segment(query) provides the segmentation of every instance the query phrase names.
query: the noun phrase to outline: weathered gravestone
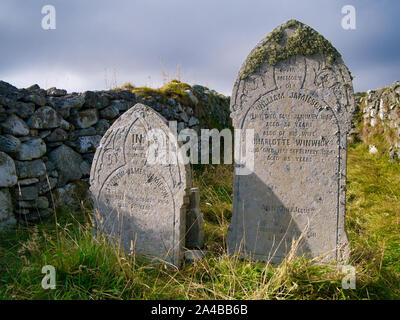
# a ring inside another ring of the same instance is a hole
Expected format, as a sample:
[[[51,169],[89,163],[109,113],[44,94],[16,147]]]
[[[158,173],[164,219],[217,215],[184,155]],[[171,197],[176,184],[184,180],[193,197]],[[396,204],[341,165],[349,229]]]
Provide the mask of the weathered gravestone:
[[[228,231],[228,246],[230,253],[238,252],[243,256],[275,263],[281,262],[291,249],[293,239],[299,239],[297,255],[305,254],[310,257],[322,257],[322,261],[345,261],[348,255],[349,247],[345,227],[346,156],[346,134],[350,130],[354,101],[351,75],[336,49],[316,31],[297,21],[291,20],[276,29],[254,48],[241,68],[233,89],[231,100],[231,109],[234,129],[254,129],[254,171],[248,175],[235,174],[234,189],[233,218]],[[246,149],[244,137],[240,142],[242,150]]]
[[[107,236],[121,245],[127,253],[132,252],[165,261],[179,267],[183,255],[182,250],[185,243],[185,235],[186,223],[185,218],[188,201],[188,191],[191,187],[190,172],[180,158],[179,150],[176,146],[175,139],[166,123],[165,119],[152,109],[142,104],[137,104],[118,118],[104,135],[97,150],[93,161],[90,178],[91,189],[95,210],[94,217],[97,229],[103,231]],[[148,158],[149,153],[156,157],[162,155],[171,157],[171,161],[159,161],[155,158]],[[152,130],[161,130],[162,136],[151,135]]]

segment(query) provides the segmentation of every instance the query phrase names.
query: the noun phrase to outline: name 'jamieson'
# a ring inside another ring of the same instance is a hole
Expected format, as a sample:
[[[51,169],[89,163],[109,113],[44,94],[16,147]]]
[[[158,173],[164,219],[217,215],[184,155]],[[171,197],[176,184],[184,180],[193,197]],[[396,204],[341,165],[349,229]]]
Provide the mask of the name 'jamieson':
[[[315,98],[307,94],[297,93],[299,92],[293,92],[289,91],[288,93],[289,93],[288,97],[292,99],[295,99],[303,101],[315,107],[316,108],[322,107],[318,100]]]
[[[316,108],[318,108],[322,107],[318,100],[314,97],[308,94],[300,93],[301,92],[287,91],[287,98],[299,100],[307,103],[311,105]],[[273,94],[266,96],[263,100],[259,102],[259,108],[262,108],[273,102],[281,100],[285,98],[286,97],[286,93],[284,92],[278,92],[280,93]]]

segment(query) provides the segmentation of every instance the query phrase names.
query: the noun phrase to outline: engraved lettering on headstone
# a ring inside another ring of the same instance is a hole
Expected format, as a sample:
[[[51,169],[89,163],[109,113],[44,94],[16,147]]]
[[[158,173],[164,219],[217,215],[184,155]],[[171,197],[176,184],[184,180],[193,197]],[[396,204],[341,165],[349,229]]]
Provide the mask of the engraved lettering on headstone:
[[[186,225],[185,219],[187,199],[187,191],[191,186],[190,173],[181,160],[174,163],[150,164],[147,160],[147,152],[152,142],[147,140],[147,133],[154,129],[162,130],[166,138],[162,147],[172,148],[175,157],[179,157],[179,148],[173,147],[176,142],[171,135],[165,119],[149,107],[141,104],[137,104],[126,112],[111,126],[103,137],[97,150],[93,161],[90,179],[92,195],[95,209],[94,218],[97,229],[103,232],[111,239],[120,245],[125,251],[163,260],[176,266],[180,264],[183,256],[184,236]]]
[[[244,72],[249,69],[248,64],[254,62],[253,51],[242,67],[234,86],[231,102],[232,117],[234,128],[243,129],[254,129],[254,172],[247,176],[235,175],[233,213],[231,224],[228,231],[228,246],[230,253],[239,252],[242,256],[278,263],[282,261],[291,249],[293,240],[301,238],[297,253],[312,257],[321,257],[322,261],[336,260],[341,261],[346,260],[349,249],[344,223],[345,209],[346,165],[346,135],[351,127],[352,112],[354,108],[353,90],[350,73],[339,55],[332,63],[324,53],[314,53],[310,55],[293,55],[272,65],[265,60],[247,76],[243,76]],[[306,26],[298,22],[292,22],[277,28],[283,32],[282,43],[283,48],[288,38],[297,34],[295,30]],[[254,50],[268,44],[261,41]]]

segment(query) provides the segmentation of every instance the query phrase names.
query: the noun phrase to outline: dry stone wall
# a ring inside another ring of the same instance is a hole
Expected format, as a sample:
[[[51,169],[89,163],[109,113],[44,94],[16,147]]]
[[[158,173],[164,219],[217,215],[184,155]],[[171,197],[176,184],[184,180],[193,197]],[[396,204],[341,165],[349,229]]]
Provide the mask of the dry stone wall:
[[[357,97],[359,117],[355,123],[355,127],[353,140],[361,140],[369,145],[369,149],[370,153],[389,154],[391,161],[400,159],[400,81],[396,81],[389,87],[373,90],[368,90],[365,94],[361,94]]]
[[[69,93],[62,89],[52,88],[45,90],[36,85],[21,90],[0,80],[0,229],[18,222],[35,223],[53,214],[53,198],[56,206],[79,206],[79,199],[86,199],[88,194],[90,170],[95,151],[103,135],[119,116],[138,102],[148,105],[170,121],[177,121],[178,129],[191,128],[199,131],[202,124],[209,124],[210,118],[221,127],[230,127],[229,108],[229,97],[225,97],[205,87],[195,85],[187,92],[191,105],[182,105],[177,99],[158,96],[141,97],[137,94],[127,90],[91,91],[80,93]]]

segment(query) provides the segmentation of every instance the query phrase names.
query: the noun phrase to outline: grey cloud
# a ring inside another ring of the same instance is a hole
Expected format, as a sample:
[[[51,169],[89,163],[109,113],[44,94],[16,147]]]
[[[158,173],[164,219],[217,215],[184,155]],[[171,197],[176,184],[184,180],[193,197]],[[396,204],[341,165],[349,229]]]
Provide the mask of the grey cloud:
[[[398,10],[400,3],[386,0],[378,1],[368,0],[353,3],[357,10],[357,30],[345,31],[340,26],[342,6],[352,1],[322,1],[318,0],[300,1],[291,0],[275,1],[255,1],[221,0],[190,1],[186,0],[96,1],[41,1],[3,0],[0,5],[0,78],[20,87],[28,86],[35,82],[44,87],[56,86],[78,91],[89,89],[102,89],[116,78],[118,85],[128,80],[137,85],[149,84],[156,86],[161,84],[162,78],[158,57],[162,57],[163,66],[172,78],[176,76],[177,64],[182,63],[182,81],[203,84],[229,95],[234,79],[244,59],[257,42],[276,26],[291,18],[300,20],[310,25],[326,37],[339,49],[355,78],[355,91],[384,86],[394,80],[399,72]],[[57,12],[57,30],[43,31],[40,25],[42,17],[41,8],[47,4],[55,5]]]

